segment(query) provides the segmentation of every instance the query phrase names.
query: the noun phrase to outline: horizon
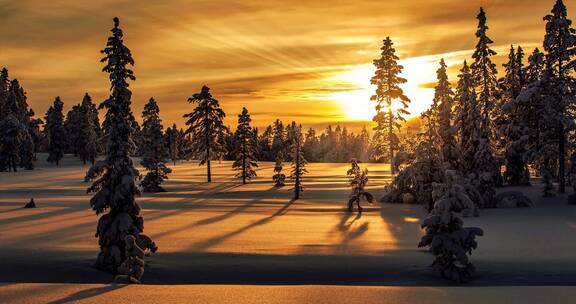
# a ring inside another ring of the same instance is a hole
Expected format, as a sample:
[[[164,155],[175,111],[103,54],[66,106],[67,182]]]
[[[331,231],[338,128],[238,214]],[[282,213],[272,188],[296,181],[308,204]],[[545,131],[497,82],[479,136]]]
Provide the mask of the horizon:
[[[66,111],[79,102],[87,91],[97,104],[106,98],[109,86],[99,61],[114,15],[120,17],[126,43],[134,55],[136,81],[131,82],[133,113],[140,123],[143,104],[152,96],[158,101],[164,126],[184,126],[182,115],[193,108],[185,101],[204,84],[209,86],[227,114],[225,124],[233,126],[243,106],[249,109],[256,127],[263,128],[278,118],[286,122],[294,121],[320,131],[329,125],[347,126],[353,132],[364,126],[371,129],[374,104],[369,97],[374,93],[370,82],[374,69],[371,61],[378,57],[381,41],[387,36],[391,37],[404,70],[402,74],[409,81],[402,87],[412,102],[409,108],[411,118],[417,116],[431,104],[439,59],[444,58],[448,66],[449,80],[454,83],[462,61],[469,58],[475,45],[476,15],[480,6],[484,6],[488,16],[489,35],[494,41],[493,49],[498,53],[494,58],[500,75],[510,44],[522,46],[527,54],[540,45],[544,29],[543,15],[549,10],[554,1],[532,1],[531,5],[513,2],[474,1],[453,4],[448,1],[414,1],[402,4],[373,3],[369,1],[353,2],[343,1],[325,8],[316,0],[287,11],[284,1],[253,3],[248,4],[230,0],[227,5],[204,2],[194,3],[199,11],[208,11],[218,6],[218,14],[184,19],[192,5],[176,0],[165,4],[147,3],[132,8],[128,2],[106,1],[95,4],[69,4],[64,8],[62,1],[2,4],[6,22],[15,22],[17,26],[3,27],[0,32],[6,39],[0,57],[9,70],[11,78],[18,78],[27,93],[29,104],[41,118],[56,96],[61,96]],[[432,8],[449,3],[451,10],[434,13]],[[389,15],[377,15],[378,8]],[[44,56],[33,56],[40,51]],[[114,3],[114,12],[108,11]],[[343,14],[355,17],[345,19]]]

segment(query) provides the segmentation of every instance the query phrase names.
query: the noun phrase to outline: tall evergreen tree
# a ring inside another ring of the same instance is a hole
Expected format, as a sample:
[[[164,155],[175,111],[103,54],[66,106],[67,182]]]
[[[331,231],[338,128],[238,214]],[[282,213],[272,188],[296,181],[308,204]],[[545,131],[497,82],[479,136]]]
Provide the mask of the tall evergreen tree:
[[[291,153],[292,161],[292,165],[291,174],[290,178],[294,181],[294,198],[295,200],[299,199],[303,190],[302,178],[308,172],[305,167],[307,162],[303,154],[303,137],[301,131],[301,127],[299,127],[295,135],[294,141],[292,144],[292,155]]]
[[[163,141],[163,128],[159,114],[159,108],[154,98],[150,98],[149,102],[146,104],[142,113],[143,122],[142,129],[142,145],[143,152],[141,164],[148,172],[140,184],[145,192],[164,192],[165,190],[160,186],[164,180],[171,171],[164,163],[165,159],[168,158],[168,150]]]
[[[135,148],[131,137],[133,132],[131,121],[132,114],[130,106],[132,93],[129,89],[128,80],[135,80],[134,72],[129,68],[135,64],[128,46],[124,45],[123,32],[119,26],[119,19],[114,17],[114,26],[111,31],[112,35],[108,38],[106,46],[101,52],[104,56],[101,61],[106,64],[101,71],[108,73],[111,85],[109,98],[101,103],[100,108],[106,108],[107,155],[105,159],[97,162],[93,165],[87,174],[87,178],[94,181],[87,191],[94,194],[90,201],[90,205],[97,215],[109,211],[99,218],[96,235],[99,239],[100,251],[94,267],[113,273],[120,273],[131,276],[131,281],[139,281],[144,269],[143,256],[135,258],[126,253],[127,249],[136,247],[154,252],[157,248],[148,236],[142,234],[144,227],[144,220],[140,213],[140,208],[135,199],[135,195],[140,194],[135,183],[140,174],[133,165],[130,153]]]
[[[52,106],[48,109],[45,117],[46,123],[45,130],[47,134],[48,142],[48,154],[47,162],[55,163],[58,167],[60,161],[63,157],[66,146],[66,134],[63,123],[63,103],[58,95]]]
[[[442,58],[440,62],[440,67],[437,71],[437,75],[438,83],[435,88],[434,104],[438,106],[437,113],[437,130],[440,142],[441,151],[444,161],[448,164],[451,169],[459,169],[459,154],[456,147],[455,138],[455,129],[452,124],[453,116],[454,93],[451,88],[446,71],[446,64]]]
[[[474,60],[470,67],[474,80],[475,87],[477,94],[477,99],[479,106],[481,115],[480,126],[480,136],[483,140],[481,142],[485,143],[486,153],[481,153],[482,157],[488,157],[481,162],[489,165],[486,169],[490,168],[494,171],[487,175],[494,179],[489,184],[496,184],[499,179],[499,168],[493,156],[492,147],[492,141],[493,137],[491,121],[494,115],[494,108],[496,100],[498,87],[496,66],[492,61],[491,57],[497,54],[489,47],[493,42],[487,35],[488,27],[486,23],[486,13],[481,7],[477,16],[478,22],[478,29],[476,33],[478,40],[475,50],[472,56]],[[492,156],[487,155],[492,153]]]
[[[375,74],[371,79],[371,83],[376,86],[376,92],[371,98],[376,104],[376,109],[377,113],[373,119],[376,123],[374,138],[377,153],[382,154],[387,150],[389,162],[393,161],[395,152],[398,148],[399,141],[395,130],[399,130],[401,122],[405,121],[404,115],[408,114],[407,107],[410,102],[409,98],[405,96],[399,85],[405,83],[407,80],[399,76],[404,66],[398,64],[399,58],[395,55],[395,51],[391,40],[388,36],[383,42],[381,50],[381,57],[373,61],[376,68]],[[391,166],[392,173],[394,173],[393,167]]]
[[[496,66],[492,61],[491,57],[497,54],[489,47],[493,42],[487,35],[488,27],[486,23],[486,15],[484,10],[480,7],[480,11],[477,16],[478,22],[478,29],[476,33],[478,40],[475,50],[472,56],[474,60],[470,67],[474,80],[482,117],[480,127],[485,130],[490,130],[490,125],[491,113],[494,107],[497,90],[497,73]]]
[[[480,124],[481,118],[480,109],[476,97],[476,93],[474,87],[474,80],[469,67],[465,60],[458,76],[457,93],[457,101],[455,109],[455,124],[457,129],[459,148],[462,154],[462,168],[465,174],[471,173],[473,168],[475,150],[478,143],[480,132]]]
[[[3,68],[0,73],[0,171],[17,171],[18,164],[20,163],[20,146],[22,142],[22,127],[16,116],[14,115],[13,110],[9,103],[10,85],[10,81],[7,68]]]
[[[572,22],[567,16],[567,9],[562,0],[557,0],[551,12],[543,18],[546,23],[546,32],[543,45],[546,52],[546,63],[552,77],[549,80],[556,84],[554,88],[558,91],[557,97],[551,107],[555,109],[557,118],[558,146],[558,158],[559,168],[558,172],[559,184],[559,193],[565,193],[565,158],[566,132],[567,126],[572,126],[574,117],[570,109],[573,109],[576,103],[575,93],[576,91],[576,81],[573,75],[576,64],[576,31],[572,26]]]
[[[192,134],[192,153],[198,157],[200,161],[199,165],[207,164],[207,181],[211,183],[211,172],[210,161],[214,158],[218,158],[223,154],[224,150],[222,142],[218,140],[221,132],[228,129],[223,124],[223,120],[225,116],[224,112],[220,107],[218,100],[211,95],[210,90],[207,86],[203,86],[200,92],[192,95],[187,101],[197,105],[193,112],[184,115],[184,118],[187,118],[186,124],[188,127],[186,134]]]
[[[253,168],[258,167],[256,158],[255,157],[255,152],[256,144],[252,127],[250,126],[251,120],[248,110],[244,107],[241,114],[238,115],[238,124],[235,136],[238,147],[236,151],[236,159],[233,164],[233,169],[239,171],[236,175],[236,177],[241,178],[243,184],[246,184],[246,180],[258,176]]]
[[[535,48],[532,54],[528,58],[528,65],[525,72],[526,76],[526,83],[531,83],[537,81],[541,79],[544,68],[544,54],[537,48]]]

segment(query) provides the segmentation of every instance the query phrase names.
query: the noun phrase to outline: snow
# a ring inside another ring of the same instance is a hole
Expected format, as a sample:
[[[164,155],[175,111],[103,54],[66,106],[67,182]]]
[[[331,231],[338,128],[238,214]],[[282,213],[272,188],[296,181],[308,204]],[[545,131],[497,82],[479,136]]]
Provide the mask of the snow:
[[[193,161],[172,166],[174,172],[164,185],[168,192],[143,195],[137,199],[143,209],[146,231],[159,247],[158,253],[147,259],[149,265],[142,280],[144,284],[189,284],[193,283],[234,284],[333,284],[419,286],[451,286],[455,283],[441,280],[428,268],[434,256],[416,248],[422,234],[418,223],[427,214],[422,206],[397,204],[363,204],[364,210],[361,216],[345,212],[349,191],[345,174],[350,164],[310,163],[307,167],[310,172],[303,180],[305,189],[300,200],[292,201],[291,187],[275,188],[272,181],[274,163],[262,163],[258,169],[258,177],[243,186],[234,176],[230,162],[213,162],[214,183],[205,183],[205,169]],[[0,282],[25,283],[111,283],[112,275],[90,268],[98,252],[97,240],[94,236],[97,218],[90,209],[84,176],[88,167],[67,155],[58,168],[40,161],[36,170],[0,174]],[[541,198],[541,184],[530,187],[509,187],[504,190],[522,190],[535,204],[532,208],[482,209],[478,218],[464,218],[465,226],[482,228],[485,232],[471,258],[478,271],[477,278],[466,286],[495,286],[576,285],[576,208],[564,203],[565,196]],[[364,164],[369,169],[370,179],[367,189],[377,197],[383,195],[383,186],[389,179],[388,166],[383,164]],[[36,209],[22,209],[32,196],[35,200]]]

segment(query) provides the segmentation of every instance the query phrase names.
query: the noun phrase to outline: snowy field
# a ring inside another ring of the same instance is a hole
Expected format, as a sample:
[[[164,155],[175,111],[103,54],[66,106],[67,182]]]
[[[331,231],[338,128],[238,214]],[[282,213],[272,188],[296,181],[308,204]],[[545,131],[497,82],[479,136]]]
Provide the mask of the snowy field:
[[[397,294],[398,299],[413,297],[406,290],[429,295],[432,304],[435,295],[452,294],[455,300],[463,295],[463,289],[449,287],[460,285],[439,279],[426,268],[434,257],[416,247],[421,235],[418,222],[426,214],[420,205],[367,205],[362,216],[345,212],[348,193],[345,174],[349,164],[308,164],[309,175],[305,177],[303,199],[292,202],[290,187],[274,189],[271,179],[273,163],[261,163],[258,172],[259,177],[246,186],[234,178],[230,162],[214,163],[212,184],[205,183],[205,169],[193,162],[177,164],[165,186],[167,193],[145,194],[138,198],[145,218],[145,230],[158,244],[160,251],[149,259],[143,282],[155,287],[102,285],[112,282],[112,276],[92,269],[91,265],[98,251],[97,240],[94,236],[97,218],[90,208],[83,177],[87,167],[67,156],[62,166],[56,168],[40,162],[36,170],[0,174],[0,303],[43,303],[35,300],[70,302],[83,299],[89,302],[114,293],[158,294],[160,285],[183,285],[166,287],[176,297],[185,293],[218,292],[241,293],[241,285],[260,285],[246,288],[291,303],[300,297],[318,297],[321,289],[327,294],[346,293],[363,298],[370,294]],[[471,257],[479,272],[468,292],[486,295],[502,290],[516,290],[526,298],[536,300],[530,294],[555,295],[549,303],[560,303],[563,296],[574,298],[576,282],[576,206],[565,205],[563,197],[540,198],[540,185],[522,189],[536,200],[534,208],[482,210],[480,217],[465,219],[466,225],[484,228],[485,236],[478,239],[479,247]],[[368,164],[371,178],[369,188],[378,198],[382,193],[382,187],[390,178],[386,164]],[[299,285],[304,284],[327,285],[314,291],[304,286],[282,287],[277,285]],[[38,209],[21,208],[33,196]],[[286,288],[295,290],[293,297],[286,296]],[[366,285],[403,287],[361,287]],[[211,284],[206,289],[197,284]],[[344,288],[333,285],[355,285]],[[196,284],[186,289],[184,284]],[[220,284],[235,284],[229,288]],[[545,286],[536,290],[530,286]]]

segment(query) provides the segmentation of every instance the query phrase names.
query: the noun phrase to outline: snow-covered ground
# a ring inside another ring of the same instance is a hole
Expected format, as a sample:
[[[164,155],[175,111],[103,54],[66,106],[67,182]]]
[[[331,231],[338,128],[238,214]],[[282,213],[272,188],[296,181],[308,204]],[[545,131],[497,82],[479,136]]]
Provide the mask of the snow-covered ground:
[[[345,174],[348,164],[308,164],[310,174],[305,177],[303,199],[292,202],[290,188],[275,189],[271,180],[273,163],[260,163],[259,177],[246,186],[234,178],[230,162],[215,163],[213,169],[213,183],[205,184],[205,168],[192,162],[177,164],[165,186],[167,193],[144,194],[137,199],[143,209],[146,231],[160,247],[159,252],[147,260],[149,264],[143,279],[144,284],[322,284],[416,286],[439,287],[456,285],[436,277],[427,267],[432,262],[432,256],[416,247],[420,237],[419,220],[426,215],[422,207],[414,205],[368,205],[361,216],[344,212],[348,191]],[[105,284],[112,281],[112,276],[90,268],[98,250],[94,235],[97,217],[90,209],[83,176],[87,168],[71,157],[66,157],[64,164],[57,168],[41,163],[36,170],[0,174],[0,283],[78,283]],[[540,198],[540,185],[522,189],[535,199],[535,208],[482,210],[479,218],[465,218],[466,226],[480,226],[486,232],[472,258],[480,273],[469,286],[576,286],[576,206],[565,205],[563,197]],[[382,187],[390,178],[385,164],[368,164],[371,178],[369,187],[378,198],[382,193]],[[0,296],[25,288],[51,290],[51,285],[28,285],[1,285]],[[106,286],[79,285],[66,287],[73,293]],[[31,196],[35,198],[38,209],[22,209]]]

